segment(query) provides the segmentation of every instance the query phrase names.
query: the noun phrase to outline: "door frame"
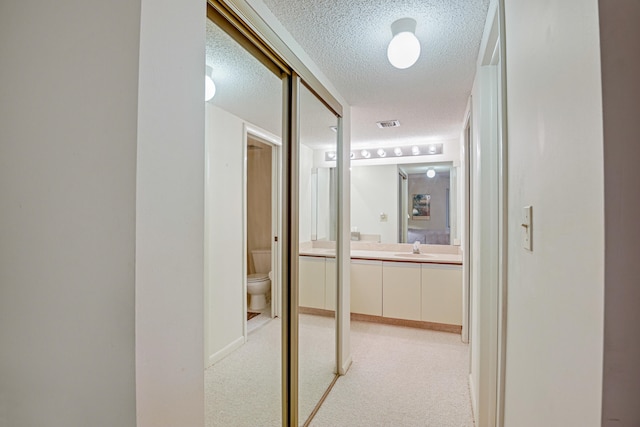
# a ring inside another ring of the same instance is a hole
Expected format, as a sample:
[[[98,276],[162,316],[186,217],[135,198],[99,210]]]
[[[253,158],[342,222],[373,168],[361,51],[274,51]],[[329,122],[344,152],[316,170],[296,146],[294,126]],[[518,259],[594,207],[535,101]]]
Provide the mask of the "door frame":
[[[243,123],[243,154],[242,171],[243,183],[242,187],[243,243],[243,270],[244,314],[243,334],[246,342],[248,335],[247,318],[246,314],[247,310],[247,267],[248,263],[247,240],[248,235],[247,222],[248,215],[247,202],[248,184],[247,149],[249,135],[271,147],[272,168],[271,173],[271,318],[280,317],[281,275],[280,271],[281,251],[281,242],[279,238],[281,234],[281,191],[282,185],[281,168],[282,156],[281,152],[282,142],[279,137],[253,124]]]

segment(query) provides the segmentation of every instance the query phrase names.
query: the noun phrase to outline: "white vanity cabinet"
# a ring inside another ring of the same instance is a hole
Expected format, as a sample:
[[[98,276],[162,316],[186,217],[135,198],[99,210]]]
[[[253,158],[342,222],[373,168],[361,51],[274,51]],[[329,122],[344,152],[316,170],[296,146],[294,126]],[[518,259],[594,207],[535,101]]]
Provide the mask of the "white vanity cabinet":
[[[325,258],[325,291],[324,308],[328,310],[335,310],[337,301],[337,281],[336,258]]]
[[[421,284],[422,288],[421,317],[422,321],[455,325],[462,325],[462,267],[458,265],[446,265],[422,264],[422,275]]]
[[[412,320],[421,320],[421,264],[417,263],[395,262],[383,262],[383,316],[392,318]]]
[[[383,272],[382,261],[352,259],[350,274],[351,291],[350,306],[351,312],[355,313],[379,316],[383,316],[383,282]]]
[[[315,257],[299,256],[299,306],[323,309],[325,308],[325,268],[325,257]]]

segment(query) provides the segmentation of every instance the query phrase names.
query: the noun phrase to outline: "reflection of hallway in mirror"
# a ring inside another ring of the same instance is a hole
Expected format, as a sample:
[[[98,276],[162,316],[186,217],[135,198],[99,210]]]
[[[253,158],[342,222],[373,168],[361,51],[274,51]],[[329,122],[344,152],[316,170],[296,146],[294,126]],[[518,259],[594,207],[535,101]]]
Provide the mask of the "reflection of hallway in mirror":
[[[249,332],[247,343],[217,363],[205,370],[205,417],[207,427],[272,427],[279,427],[281,423],[280,409],[281,393],[280,379],[281,375],[280,339],[281,323],[279,318],[269,319]],[[326,352],[320,350],[334,345],[335,335],[335,326],[333,318],[310,315],[300,315],[301,341],[305,343],[300,348],[300,362],[301,379],[300,398],[301,424],[305,421],[306,415],[310,414],[326,390],[326,385],[333,377],[334,359],[327,359]],[[248,322],[248,327],[252,328],[251,323],[262,318],[262,314]]]

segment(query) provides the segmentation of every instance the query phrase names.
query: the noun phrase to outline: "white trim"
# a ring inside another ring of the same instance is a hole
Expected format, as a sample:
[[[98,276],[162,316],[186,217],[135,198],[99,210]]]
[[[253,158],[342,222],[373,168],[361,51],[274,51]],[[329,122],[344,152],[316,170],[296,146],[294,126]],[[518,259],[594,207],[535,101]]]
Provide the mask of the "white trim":
[[[247,239],[248,235],[247,226],[247,187],[248,183],[247,166],[247,162],[248,128],[247,124],[243,121],[243,136],[242,159],[242,213],[243,217],[242,226],[242,269],[241,273],[243,290],[243,309],[241,315],[242,315],[243,329],[243,339],[246,341],[248,337],[247,316],[248,307],[247,306],[247,267],[248,263],[247,256]]]
[[[496,423],[497,427],[504,427],[505,397],[506,363],[507,317],[508,267],[508,146],[508,140],[506,60],[504,0],[499,0],[498,10],[500,47],[499,52],[500,61],[498,65],[499,81],[498,119],[499,123],[499,199],[500,203],[499,210],[499,235],[500,233],[498,300],[498,348],[497,373],[497,418]]]
[[[461,211],[463,228],[462,232],[463,246],[463,287],[462,322],[461,339],[463,343],[469,343],[470,337],[470,328],[471,316],[470,312],[471,304],[471,294],[470,265],[471,259],[470,246],[470,231],[471,219],[470,215],[471,211],[470,207],[471,195],[471,180],[470,167],[471,159],[470,152],[471,148],[472,116],[471,105],[472,107],[471,97],[469,97],[466,111],[461,144],[461,155],[463,159],[463,167],[462,169],[464,174],[462,182],[464,206],[463,213]],[[471,358],[471,347],[469,353]]]
[[[336,373],[339,375],[345,375],[351,366],[352,364],[352,358],[350,354],[348,357],[343,363],[340,367],[339,371]]]
[[[217,352],[209,356],[208,361],[207,368],[213,365],[232,353],[243,345],[246,341],[245,336],[240,336],[229,344]]]
[[[473,380],[473,376],[469,373],[469,386],[470,396],[472,411],[473,418],[477,426],[477,406],[476,408],[477,399],[474,392],[475,389]]]
[[[272,198],[271,251],[272,255],[271,264],[271,317],[280,316],[281,274],[280,270],[281,250],[281,199],[281,166],[282,156],[281,152],[282,142],[279,137],[251,123],[243,122],[243,188],[243,284],[244,295],[247,295],[247,279],[246,274],[248,261],[247,256],[247,187],[248,183],[247,176],[247,152],[248,136],[251,135],[272,147]],[[246,338],[248,333],[246,313],[247,309],[247,302],[245,296],[243,319],[244,323],[243,334]],[[274,241],[273,236],[278,236],[278,242]]]

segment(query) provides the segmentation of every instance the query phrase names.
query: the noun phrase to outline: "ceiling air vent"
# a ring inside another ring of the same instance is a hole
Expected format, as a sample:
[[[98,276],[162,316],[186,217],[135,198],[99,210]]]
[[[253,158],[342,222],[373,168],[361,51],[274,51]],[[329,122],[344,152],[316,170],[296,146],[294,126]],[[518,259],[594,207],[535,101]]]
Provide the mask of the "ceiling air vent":
[[[379,128],[387,128],[398,127],[400,126],[400,122],[397,120],[389,120],[385,121],[381,121],[377,122],[376,123]]]

